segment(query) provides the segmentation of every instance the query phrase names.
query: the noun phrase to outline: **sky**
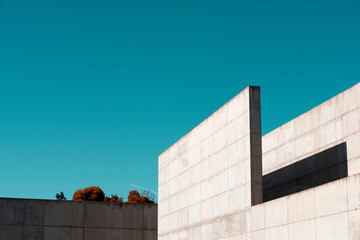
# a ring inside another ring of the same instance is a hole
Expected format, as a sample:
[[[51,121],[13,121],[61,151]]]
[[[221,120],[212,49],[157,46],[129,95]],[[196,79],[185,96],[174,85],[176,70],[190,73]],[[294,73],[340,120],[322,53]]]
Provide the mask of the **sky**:
[[[262,134],[267,133],[359,82],[360,78],[360,0],[258,0],[214,1],[186,0],[182,1],[140,0],[135,1],[111,0],[98,1],[90,0],[0,0],[0,197],[53,199],[61,190],[69,200],[77,189],[99,185],[107,195],[115,194],[126,199],[130,190],[144,188],[157,192],[157,161],[159,155],[184,135],[249,85],[261,86],[262,122]]]

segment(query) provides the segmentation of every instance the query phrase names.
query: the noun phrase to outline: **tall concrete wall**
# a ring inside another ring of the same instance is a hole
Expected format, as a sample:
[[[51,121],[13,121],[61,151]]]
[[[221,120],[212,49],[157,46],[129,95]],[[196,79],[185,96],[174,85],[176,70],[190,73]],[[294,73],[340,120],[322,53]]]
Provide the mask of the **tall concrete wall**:
[[[250,229],[250,206],[262,202],[261,136],[260,101],[260,89],[256,87],[248,87],[234,98],[209,117],[198,126],[159,156],[159,239],[210,239],[244,234]],[[208,235],[213,232],[213,236]]]
[[[102,239],[111,240],[157,240],[157,205],[153,204],[123,204],[99,202],[88,202],[43,200],[18,199],[0,198],[0,240],[98,240]]]

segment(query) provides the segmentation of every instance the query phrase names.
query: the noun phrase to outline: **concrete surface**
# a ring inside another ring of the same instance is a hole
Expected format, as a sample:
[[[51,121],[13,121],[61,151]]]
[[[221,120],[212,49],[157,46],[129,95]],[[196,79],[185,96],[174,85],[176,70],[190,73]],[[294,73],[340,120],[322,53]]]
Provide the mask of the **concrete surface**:
[[[103,239],[110,240],[157,240],[157,205],[153,204],[124,204],[100,202],[87,202],[67,201],[23,199],[0,198],[0,240],[88,240],[99,240]]]
[[[213,239],[230,240],[250,239],[254,240],[305,239],[323,239],[360,240],[360,83],[269,133],[261,138],[260,93],[258,88],[249,87],[226,104],[159,156],[159,223],[158,240],[177,240],[184,239],[209,240]],[[262,179],[265,174],[265,188],[277,188],[284,192],[263,203]],[[282,188],[293,185],[299,190],[292,192]],[[301,189],[302,185],[307,185],[309,189]]]

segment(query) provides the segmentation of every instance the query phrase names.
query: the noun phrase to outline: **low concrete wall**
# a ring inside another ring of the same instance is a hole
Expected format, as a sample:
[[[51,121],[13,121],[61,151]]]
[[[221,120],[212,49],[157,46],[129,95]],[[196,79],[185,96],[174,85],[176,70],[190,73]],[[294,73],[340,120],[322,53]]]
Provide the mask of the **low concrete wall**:
[[[360,240],[360,174],[356,174],[336,181],[313,188],[255,206],[251,207],[251,217],[251,226],[247,225],[248,235],[253,240],[338,240]],[[235,239],[250,239],[250,238],[234,238]]]
[[[100,202],[87,202],[67,201],[22,199],[0,198],[0,240],[88,240],[98,240],[102,239],[111,240],[157,240],[157,204],[124,204]]]

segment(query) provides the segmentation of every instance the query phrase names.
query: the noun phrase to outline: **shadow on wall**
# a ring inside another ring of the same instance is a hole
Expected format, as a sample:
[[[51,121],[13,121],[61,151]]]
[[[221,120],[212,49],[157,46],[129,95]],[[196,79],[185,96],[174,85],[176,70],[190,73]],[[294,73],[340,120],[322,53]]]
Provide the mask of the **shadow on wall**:
[[[349,176],[348,174],[346,143],[345,142],[317,154],[275,171],[263,176],[263,192],[264,202],[265,202],[295,193],[311,188]]]

